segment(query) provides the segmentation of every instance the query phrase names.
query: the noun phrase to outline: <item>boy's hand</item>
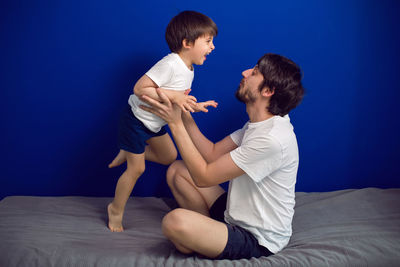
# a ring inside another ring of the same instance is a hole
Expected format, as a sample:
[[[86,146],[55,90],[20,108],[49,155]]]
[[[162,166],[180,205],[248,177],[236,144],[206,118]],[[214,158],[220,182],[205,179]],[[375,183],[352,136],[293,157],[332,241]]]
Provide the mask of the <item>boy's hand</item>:
[[[186,94],[186,90],[184,94],[181,93],[176,95],[173,97],[172,102],[176,104],[180,107],[182,111],[187,112],[187,111],[194,112],[195,112],[193,108],[192,107],[196,105],[197,101],[197,99],[193,96]],[[189,88],[187,91],[190,90]]]
[[[196,112],[201,112],[199,111],[206,112],[207,114],[208,110],[207,108],[210,106],[216,108],[217,108],[218,104],[218,103],[213,100],[209,100],[209,101],[202,102],[198,102],[194,103],[195,104],[191,106],[195,113]]]

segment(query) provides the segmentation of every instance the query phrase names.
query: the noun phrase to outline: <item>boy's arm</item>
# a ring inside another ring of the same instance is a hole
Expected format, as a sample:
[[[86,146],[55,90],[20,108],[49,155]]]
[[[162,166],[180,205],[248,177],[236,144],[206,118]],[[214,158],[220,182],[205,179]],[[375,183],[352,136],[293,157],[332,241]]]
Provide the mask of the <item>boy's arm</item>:
[[[140,98],[143,95],[147,95],[152,98],[158,101],[162,101],[156,92],[156,88],[159,88],[157,84],[151,79],[147,75],[143,75],[136,83],[134,87],[134,94]],[[171,102],[180,105],[181,109],[185,111],[189,110],[194,112],[190,105],[192,103],[196,103],[196,98],[192,96],[186,95],[181,91],[171,90],[160,88],[170,100]]]

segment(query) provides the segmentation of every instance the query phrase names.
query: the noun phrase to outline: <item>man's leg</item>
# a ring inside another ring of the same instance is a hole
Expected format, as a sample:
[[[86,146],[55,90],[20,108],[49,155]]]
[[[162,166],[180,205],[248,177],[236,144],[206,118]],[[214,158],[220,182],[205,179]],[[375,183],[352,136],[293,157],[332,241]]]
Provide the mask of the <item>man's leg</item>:
[[[206,188],[200,188],[195,185],[183,161],[175,161],[169,168],[167,172],[167,182],[174,196],[180,207],[198,212],[204,215],[209,217],[209,210],[213,203],[225,192],[223,188],[219,186],[214,186]]]
[[[223,252],[228,240],[228,230],[226,224],[220,222],[198,213],[190,210],[178,208],[170,212],[163,218],[162,225],[162,229],[164,234],[176,247],[181,252],[187,254],[195,252],[213,259]]]

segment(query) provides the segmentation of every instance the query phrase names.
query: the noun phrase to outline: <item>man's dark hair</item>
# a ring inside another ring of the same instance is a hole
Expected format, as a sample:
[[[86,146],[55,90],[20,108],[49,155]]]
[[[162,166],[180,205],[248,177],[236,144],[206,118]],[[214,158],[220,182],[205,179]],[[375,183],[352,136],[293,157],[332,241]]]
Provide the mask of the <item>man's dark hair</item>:
[[[295,108],[301,101],[304,95],[304,89],[301,82],[302,76],[301,69],[292,61],[282,56],[276,54],[268,53],[259,59],[257,65],[260,72],[263,76],[264,80],[260,87],[260,91],[265,87],[274,92],[270,99],[268,111],[274,115],[278,115],[283,116],[289,113],[289,111]]]
[[[171,19],[166,29],[165,37],[168,45],[171,51],[177,53],[182,49],[182,42],[185,38],[189,43],[194,43],[197,38],[204,35],[209,34],[213,36],[217,36],[218,30],[216,24],[207,16],[198,12],[194,11],[183,11]]]

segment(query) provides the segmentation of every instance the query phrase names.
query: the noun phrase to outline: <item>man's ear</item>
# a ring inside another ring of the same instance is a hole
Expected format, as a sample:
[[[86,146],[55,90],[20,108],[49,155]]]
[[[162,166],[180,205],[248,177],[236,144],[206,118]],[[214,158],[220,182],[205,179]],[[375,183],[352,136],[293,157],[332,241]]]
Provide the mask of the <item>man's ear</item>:
[[[274,88],[270,89],[270,88],[266,86],[262,89],[261,94],[262,96],[267,97],[271,97],[274,93],[275,88],[274,90]]]
[[[192,44],[192,42],[186,39],[185,38],[182,42],[182,47],[187,49],[190,48],[191,48]]]

